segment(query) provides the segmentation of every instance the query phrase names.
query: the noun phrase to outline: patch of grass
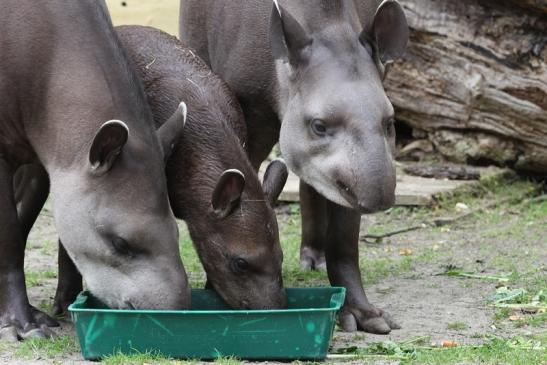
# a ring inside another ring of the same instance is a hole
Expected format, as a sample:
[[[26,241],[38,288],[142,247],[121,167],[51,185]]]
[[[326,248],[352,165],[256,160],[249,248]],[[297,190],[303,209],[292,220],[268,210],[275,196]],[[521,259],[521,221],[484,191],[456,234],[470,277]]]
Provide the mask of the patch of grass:
[[[462,322],[452,322],[447,325],[447,329],[449,330],[453,330],[460,331],[467,330],[469,327],[466,323]]]
[[[52,339],[45,339],[33,338],[25,340],[19,344],[14,354],[16,357],[28,359],[50,359],[73,352],[78,352],[79,348],[74,337],[65,335]]]
[[[434,349],[417,351],[413,359],[409,360],[406,364],[457,364],[468,363],[493,364],[525,365],[540,364],[544,363],[545,357],[545,349],[538,348],[533,350],[533,343],[529,346],[525,345],[520,346],[513,341],[500,339],[493,339],[487,344],[480,346],[463,346],[440,349]],[[541,342],[538,347],[545,346]]]
[[[106,365],[143,365],[147,364],[162,365],[190,365],[203,363],[202,361],[194,360],[177,360],[164,356],[159,353],[151,352],[128,354],[119,353],[104,358],[102,362]],[[237,365],[241,364],[241,361],[234,357],[220,357],[210,363],[226,365]]]
[[[206,279],[206,276],[196,251],[194,247],[188,230],[185,223],[179,220],[179,247],[181,254],[181,256],[189,281],[191,288],[197,288],[204,287]]]
[[[130,354],[130,355],[119,352],[115,354],[106,357],[101,361],[106,365],[131,365],[158,364],[174,364],[177,363],[173,360],[156,353],[151,352]]]
[[[47,270],[45,271],[29,271],[25,273],[25,280],[27,288],[38,286],[42,285],[45,280],[49,279],[53,279],[57,278],[57,272],[52,270]]]
[[[470,346],[466,345],[450,347],[427,347],[427,337],[400,342],[386,341],[372,344],[365,348],[350,347],[338,351],[344,356],[349,356],[345,359],[359,359],[363,360],[372,359],[380,359],[384,361],[396,361],[403,365],[452,364],[470,363],[523,365],[542,364],[545,358],[546,350],[544,337],[518,337],[511,339],[505,339],[497,337],[491,337],[485,344]]]
[[[218,364],[227,365],[237,365],[242,364],[241,360],[235,357],[220,357],[215,360],[214,363]]]

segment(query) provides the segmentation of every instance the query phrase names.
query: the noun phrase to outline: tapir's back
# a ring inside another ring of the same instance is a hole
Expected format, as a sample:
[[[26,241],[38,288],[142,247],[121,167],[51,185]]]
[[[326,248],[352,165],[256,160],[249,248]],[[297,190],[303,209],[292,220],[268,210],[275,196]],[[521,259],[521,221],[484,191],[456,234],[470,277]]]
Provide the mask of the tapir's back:
[[[270,16],[274,5],[273,0],[244,1],[190,0],[181,0],[179,26],[181,40],[196,51],[216,73],[222,76],[239,97],[252,97],[253,91],[270,89],[274,76],[274,61],[271,54],[269,39]],[[305,28],[320,26],[325,27],[327,18],[352,18],[355,28],[370,29],[375,12],[382,0],[343,0],[339,1],[329,0],[309,0],[305,1],[279,0],[280,6],[288,12]],[[250,90],[247,96],[245,90]]]
[[[210,69],[194,50],[186,47],[176,38],[166,33],[154,28],[142,26],[118,26],[116,31],[124,47],[130,58],[134,63],[144,85],[157,127],[164,123],[170,116],[181,100],[185,101],[188,107],[189,128],[197,128],[196,124],[207,122],[216,124],[220,128],[224,122],[230,123],[227,127],[233,129],[241,142],[245,142],[246,136],[246,129],[242,111],[235,97],[226,84],[216,75]],[[219,118],[210,118],[215,115]]]

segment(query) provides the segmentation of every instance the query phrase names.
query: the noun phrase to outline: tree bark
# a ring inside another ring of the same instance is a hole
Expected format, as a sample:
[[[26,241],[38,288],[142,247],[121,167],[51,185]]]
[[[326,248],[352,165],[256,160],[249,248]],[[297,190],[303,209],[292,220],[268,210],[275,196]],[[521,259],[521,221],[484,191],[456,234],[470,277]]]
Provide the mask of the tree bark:
[[[536,172],[547,172],[547,0],[399,0],[405,10],[411,30],[411,37],[406,57],[389,70],[385,85],[397,112],[397,119],[406,123],[416,130],[425,132],[437,151],[450,160],[461,163],[488,162]]]

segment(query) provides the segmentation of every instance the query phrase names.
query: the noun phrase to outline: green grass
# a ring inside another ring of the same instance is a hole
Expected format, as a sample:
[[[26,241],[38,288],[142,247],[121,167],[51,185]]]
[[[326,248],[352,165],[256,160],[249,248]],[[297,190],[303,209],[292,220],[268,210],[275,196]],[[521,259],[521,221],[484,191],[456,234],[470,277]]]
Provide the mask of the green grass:
[[[68,353],[79,352],[79,348],[74,337],[65,335],[52,339],[45,339],[33,338],[25,340],[18,345],[15,351],[15,356],[20,358],[29,359],[51,359]]]
[[[155,353],[149,352],[147,353],[138,353],[129,355],[118,353],[107,357],[103,359],[102,363],[106,365],[143,365],[147,364],[162,365],[187,365],[202,364],[202,361],[192,360],[175,360]],[[213,364],[232,365],[238,365],[242,363],[241,361],[233,357],[221,357],[209,363]]]
[[[486,338],[483,345],[457,345],[453,347],[432,347],[427,345],[428,337],[413,339],[402,342],[385,341],[371,344],[365,348],[352,347],[341,349],[342,353],[347,356],[346,360],[354,360],[359,359],[367,363],[374,363],[375,359],[383,362],[395,362],[402,365],[455,364],[465,364],[469,363],[480,364],[539,365],[544,364],[547,357],[546,340],[545,336],[529,337],[517,337],[510,339],[495,337]]]
[[[25,274],[25,280],[27,288],[38,286],[42,285],[45,280],[49,279],[53,279],[57,278],[57,272],[52,270],[47,270],[45,271],[27,271]]]
[[[462,322],[452,322],[447,325],[447,329],[449,330],[462,331],[467,330],[469,327],[466,323]]]
[[[206,279],[205,273],[201,264],[199,258],[191,240],[189,232],[184,222],[179,221],[179,245],[181,256],[189,281],[191,288],[199,288],[204,287]]]

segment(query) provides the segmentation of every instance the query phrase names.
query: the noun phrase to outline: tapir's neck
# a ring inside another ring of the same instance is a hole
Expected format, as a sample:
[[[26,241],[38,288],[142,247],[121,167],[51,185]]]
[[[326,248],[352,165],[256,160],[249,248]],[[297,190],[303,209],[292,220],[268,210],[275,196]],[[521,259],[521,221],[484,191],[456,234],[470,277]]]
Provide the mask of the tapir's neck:
[[[190,226],[194,220],[202,220],[205,215],[210,212],[212,195],[221,174],[227,169],[238,169],[245,175],[246,181],[244,196],[250,199],[260,197],[261,187],[256,173],[250,163],[240,140],[222,115],[211,111],[214,107],[213,105],[210,110],[199,111],[189,115],[183,135],[176,145],[174,153],[168,161],[166,174],[171,205],[174,213],[178,218],[186,220]]]
[[[290,72],[289,67],[287,63],[281,60],[275,60],[275,79],[274,88],[275,86],[274,95],[276,96],[275,101],[274,107],[280,121],[282,122],[287,109],[290,98],[290,89],[289,85],[290,81]]]
[[[105,4],[101,1],[84,0],[74,1],[20,2],[21,14],[16,17],[20,25],[15,25],[15,30],[19,30],[25,46],[10,50],[8,58],[17,65],[16,71],[10,73],[17,78],[17,88],[13,92],[19,105],[28,140],[48,171],[56,169],[69,169],[86,161],[90,143],[101,125],[110,119],[119,119],[128,125],[132,137],[159,151],[158,143],[149,124],[151,116],[142,87],[128,62],[113,30]]]

